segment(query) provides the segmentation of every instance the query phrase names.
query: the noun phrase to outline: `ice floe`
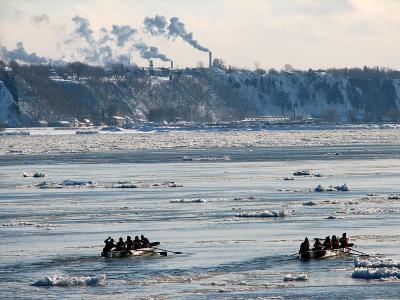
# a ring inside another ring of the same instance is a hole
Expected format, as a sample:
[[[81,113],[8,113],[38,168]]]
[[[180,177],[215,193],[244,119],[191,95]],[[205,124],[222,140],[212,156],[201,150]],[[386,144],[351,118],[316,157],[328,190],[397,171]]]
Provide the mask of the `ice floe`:
[[[311,200],[309,201],[304,201],[303,204],[305,206],[316,206],[317,204],[317,202]]]
[[[399,200],[400,198],[400,194],[398,193],[396,194],[390,194],[388,197],[389,200]]]
[[[65,139],[66,130],[54,135],[55,131],[47,128],[29,136],[13,135],[15,136],[0,135],[0,154],[9,154],[11,149],[22,149],[24,154],[45,153],[76,152],[104,152],[114,150],[117,143],[119,150],[160,149],[197,148],[219,148],[224,147],[228,148],[284,146],[319,145],[358,144],[398,144],[398,129],[389,129],[385,130],[375,129],[368,129],[368,134],[360,134],[356,131],[346,129],[330,130],[318,130],[317,135],[315,130],[283,131],[262,131],[258,132],[240,131],[205,131],[147,132],[141,132],[130,130],[109,134],[91,134],[87,135],[75,134],[75,130],[70,130],[69,136]]]
[[[353,271],[352,276],[353,278],[362,279],[376,279],[395,278],[400,279],[400,269],[398,268],[390,268],[385,267],[381,268],[357,268]]]
[[[74,133],[77,134],[83,134],[87,135],[94,134],[98,134],[99,132],[95,130],[78,130]]]
[[[32,174],[25,172],[24,171],[22,176],[25,177],[41,178],[46,177],[46,174],[42,173],[36,172]]]
[[[54,189],[70,187],[96,187],[97,185],[98,184],[94,181],[90,180],[71,180],[67,179],[60,182],[50,182],[44,181],[40,183],[35,185],[37,187],[43,189]]]
[[[320,184],[313,190],[316,192],[333,191],[350,191],[350,189],[344,182],[344,184],[339,186],[335,186],[331,185],[326,188],[324,187]]]
[[[208,201],[203,199],[198,198],[200,199],[183,199],[175,200],[171,200],[170,203],[204,203]]]
[[[308,275],[306,274],[290,274],[286,275],[283,279],[285,281],[307,281],[308,279]]]
[[[359,215],[381,215],[391,213],[398,213],[400,212],[399,209],[383,208],[353,208],[349,209],[342,209],[336,212],[340,214]]]
[[[40,286],[44,287],[55,286],[82,286],[84,285],[89,286],[104,285],[106,276],[105,275],[89,276],[62,276],[54,275],[52,276],[45,276],[41,279],[37,281],[32,284],[34,286]]]
[[[309,170],[298,170],[300,171],[296,171],[292,174],[295,176],[310,176],[312,175]]]
[[[247,212],[239,213],[235,215],[236,217],[247,218],[260,218],[279,217],[284,217],[291,216],[291,214],[289,211],[285,210],[281,209],[283,210],[269,210],[253,212]]]
[[[174,181],[168,181],[161,183],[146,184],[146,183],[137,184],[130,181],[120,181],[113,183],[107,183],[99,184],[95,181],[91,180],[73,180],[67,179],[62,181],[56,182],[44,181],[34,185],[36,187],[42,189],[50,189],[73,188],[116,188],[125,189],[148,188],[170,188],[183,187],[183,185],[179,184]]]
[[[182,159],[182,161],[226,161],[230,160],[230,158],[229,156],[215,157],[198,157],[184,156]]]
[[[377,257],[363,258],[357,257],[354,261],[354,266],[358,268],[362,267],[367,268],[381,268],[385,267],[390,268],[396,267],[394,268],[400,268],[400,260],[396,260],[394,259]]]

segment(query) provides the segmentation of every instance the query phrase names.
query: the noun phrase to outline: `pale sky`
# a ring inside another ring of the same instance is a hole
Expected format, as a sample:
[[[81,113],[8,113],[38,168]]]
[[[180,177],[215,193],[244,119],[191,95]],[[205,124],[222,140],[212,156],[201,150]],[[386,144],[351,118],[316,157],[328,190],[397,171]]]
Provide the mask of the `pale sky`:
[[[158,47],[160,52],[171,58],[178,67],[195,66],[199,61],[208,64],[208,54],[195,49],[179,37],[175,39],[159,36],[154,37],[144,31],[143,19],[148,16],[162,15],[168,20],[172,17],[178,17],[185,25],[186,30],[193,33],[193,39],[212,51],[214,56],[223,59],[229,65],[253,69],[256,62],[264,69],[274,68],[281,69],[286,63],[301,69],[314,68],[378,66],[400,69],[400,0],[109,0],[67,0],[0,0],[0,45],[10,50],[15,48],[17,42],[23,42],[26,51],[53,58],[78,59],[80,54],[77,49],[84,44],[84,40],[67,44],[63,43],[72,37],[75,26],[71,19],[77,15],[88,20],[96,38],[103,26],[110,31],[113,25],[128,25],[139,30],[134,36],[136,42],[143,41],[148,45]],[[148,65],[137,52],[129,51],[131,61],[141,65]],[[117,49],[113,46],[114,53],[126,53],[128,49]],[[155,61],[155,65],[163,65],[160,61]]]

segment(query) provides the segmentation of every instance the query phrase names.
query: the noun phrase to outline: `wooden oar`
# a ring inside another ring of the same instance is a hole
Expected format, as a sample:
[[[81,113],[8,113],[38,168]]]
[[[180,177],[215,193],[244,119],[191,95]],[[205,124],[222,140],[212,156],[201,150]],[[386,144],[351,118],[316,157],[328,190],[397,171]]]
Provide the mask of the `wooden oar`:
[[[365,256],[368,256],[369,258],[370,255],[366,253],[356,250],[352,249],[353,248],[346,247],[346,249],[347,249],[354,252],[361,254]]]
[[[156,247],[153,248],[163,251],[168,252],[170,252],[176,254],[183,254],[183,252],[174,251],[163,249]]]

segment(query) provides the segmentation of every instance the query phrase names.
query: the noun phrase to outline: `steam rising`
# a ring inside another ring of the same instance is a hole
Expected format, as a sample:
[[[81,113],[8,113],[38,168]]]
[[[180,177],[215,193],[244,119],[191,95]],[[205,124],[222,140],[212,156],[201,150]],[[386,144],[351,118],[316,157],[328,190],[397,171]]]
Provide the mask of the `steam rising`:
[[[58,63],[64,63],[65,55],[62,54],[63,46],[75,52],[68,56],[75,60],[80,57],[86,63],[98,65],[103,65],[113,63],[130,63],[132,51],[138,52],[141,57],[147,60],[154,59],[159,59],[163,61],[170,61],[171,59],[159,51],[157,47],[148,45],[138,37],[138,30],[128,25],[121,25],[115,24],[110,28],[101,28],[97,33],[92,29],[89,20],[83,17],[77,15],[71,19],[74,25],[73,31],[60,47],[62,58],[49,60]],[[193,34],[187,31],[184,24],[176,17],[172,17],[169,21],[163,16],[157,15],[153,17],[146,17],[143,23],[145,27],[144,31],[153,36],[162,36],[173,39],[180,38],[191,45],[196,49],[206,52],[210,51],[193,38]],[[0,58],[9,61],[14,60],[25,63],[34,64],[39,64],[48,63],[48,59],[39,56],[34,53],[28,53],[25,49],[22,42],[18,42],[15,50],[8,51],[6,47],[0,47]],[[35,24],[49,23],[50,19],[46,14],[31,16],[31,21]]]
[[[152,35],[162,35],[166,33],[167,22],[164,16],[161,16],[157,15],[154,17],[146,17],[144,21],[145,28],[147,32],[148,32]]]
[[[186,31],[185,26],[177,17],[174,17],[170,19],[170,23],[168,27],[168,32],[169,36],[174,37],[181,37],[183,40],[187,42],[195,48],[201,51],[208,52],[210,51],[206,48],[200,45],[197,41],[193,39],[193,34]]]
[[[116,36],[117,40],[117,46],[119,47],[123,47],[129,40],[137,31],[137,30],[126,25],[121,26],[117,25],[114,25],[113,24],[111,33]]]
[[[43,57],[38,56],[35,52],[31,53],[26,52],[22,42],[18,42],[16,45],[16,49],[9,51],[4,47],[0,47],[0,57],[5,60],[9,61],[13,60],[31,64],[40,64],[47,63],[47,59]]]
[[[86,40],[87,44],[93,45],[95,42],[93,36],[93,30],[91,30],[89,21],[86,19],[77,15],[72,20],[76,25],[75,33],[80,37],[81,37]]]
[[[144,23],[146,31],[152,35],[163,35],[169,38],[174,38],[181,37],[184,41],[188,43],[196,49],[205,52],[210,52],[207,48],[199,44],[197,40],[193,39],[193,33],[188,33],[184,24],[176,17],[171,17],[168,25],[164,16],[155,15],[155,17],[145,17]]]
[[[157,47],[150,47],[143,42],[138,43],[134,44],[134,48],[139,51],[140,56],[143,58],[148,60],[153,58],[160,59],[163,61],[170,61],[170,60],[166,55],[159,53],[159,51]]]

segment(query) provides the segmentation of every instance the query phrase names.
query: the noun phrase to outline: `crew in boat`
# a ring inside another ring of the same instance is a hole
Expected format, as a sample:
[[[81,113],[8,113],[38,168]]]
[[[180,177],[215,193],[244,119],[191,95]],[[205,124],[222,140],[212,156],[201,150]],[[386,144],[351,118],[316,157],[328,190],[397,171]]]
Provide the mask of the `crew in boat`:
[[[127,236],[126,242],[125,243],[127,252],[128,251],[133,250],[134,248],[134,244],[132,238],[131,240],[131,236]]]
[[[339,241],[337,239],[336,235],[333,235],[332,238],[331,242],[332,244],[332,249],[339,249],[340,247]]]
[[[343,233],[342,236],[339,241],[341,249],[342,248],[346,248],[353,247],[354,245],[353,243],[349,243],[348,241],[347,234],[345,233]]]
[[[133,249],[135,249],[135,250],[140,248],[141,246],[141,242],[138,236],[135,236],[135,239],[133,241]]]
[[[332,244],[331,240],[329,236],[327,236],[324,241],[323,244],[323,246],[324,250],[328,250],[332,249]]]
[[[106,256],[106,253],[111,251],[116,245],[114,244],[114,240],[110,237],[109,237],[103,242],[107,245],[105,245],[102,252],[102,256]]]
[[[323,257],[325,255],[325,251],[323,250],[323,246],[319,238],[315,238],[315,242],[313,246],[313,251],[316,257]]]
[[[118,243],[117,241],[116,247],[115,245],[117,251],[121,251],[125,250],[125,242],[124,242],[122,237],[120,237]]]
[[[306,237],[304,241],[301,243],[299,252],[301,259],[309,259],[310,257],[310,246],[308,238]]]
[[[140,247],[143,248],[145,248],[150,247],[150,243],[148,239],[143,235],[141,235],[140,243]]]

